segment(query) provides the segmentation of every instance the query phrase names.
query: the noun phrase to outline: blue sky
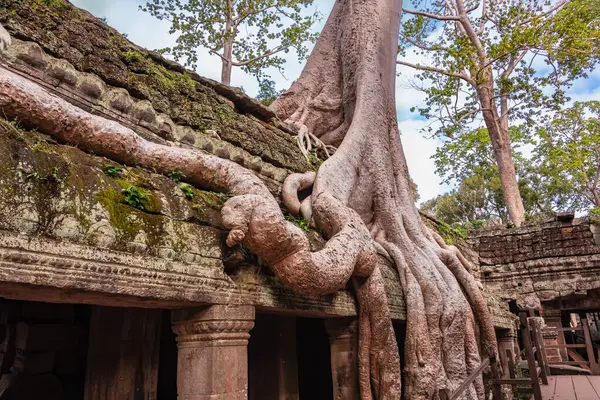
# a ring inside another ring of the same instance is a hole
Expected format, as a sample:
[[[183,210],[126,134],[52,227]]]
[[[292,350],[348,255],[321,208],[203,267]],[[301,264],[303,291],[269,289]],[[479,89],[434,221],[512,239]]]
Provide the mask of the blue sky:
[[[418,115],[410,112],[410,108],[423,103],[425,98],[422,93],[410,87],[409,83],[415,71],[399,66],[400,75],[397,80],[396,89],[397,114],[404,148],[411,176],[418,186],[421,201],[425,201],[451,189],[449,186],[440,184],[441,179],[435,173],[435,168],[431,158],[440,142],[436,139],[428,139],[420,132],[428,123]],[[145,4],[145,0],[71,0],[76,6],[86,9],[96,16],[106,18],[109,25],[126,34],[131,41],[146,48],[153,49],[167,47],[173,44],[176,38],[168,34],[169,22],[159,21],[138,9],[139,5]],[[600,69],[595,69],[588,79],[576,82],[568,93],[573,101],[600,100]],[[287,88],[299,75],[303,66],[291,52],[287,57],[287,62],[284,67],[285,77],[274,70],[271,74],[279,89]],[[204,76],[218,80],[220,79],[220,60],[215,56],[209,55],[207,51],[200,50],[197,72]],[[234,68],[232,74],[232,85],[243,87],[249,95],[255,95],[258,89],[256,79],[246,74],[238,68]],[[320,31],[333,4],[333,0],[315,0],[312,7],[323,14],[323,20],[315,27],[315,31]],[[409,62],[418,62],[420,57],[409,51],[407,57]]]

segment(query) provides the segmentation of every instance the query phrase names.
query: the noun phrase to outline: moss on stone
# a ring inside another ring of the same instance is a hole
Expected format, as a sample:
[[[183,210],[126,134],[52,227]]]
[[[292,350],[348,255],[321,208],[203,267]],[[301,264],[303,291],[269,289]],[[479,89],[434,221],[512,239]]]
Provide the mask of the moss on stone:
[[[132,95],[140,99],[149,100],[157,112],[167,114],[177,124],[186,125],[199,130],[213,129],[225,140],[276,166],[298,172],[303,172],[311,168],[296,146],[290,135],[275,128],[270,124],[252,115],[238,112],[237,107],[243,104],[224,97],[223,93],[234,93],[234,90],[196,75],[154,53],[135,46],[120,34],[85,11],[79,9],[66,2],[60,6],[48,6],[41,0],[5,0],[5,8],[0,11],[0,22],[13,34],[18,33],[20,38],[37,42],[48,54],[68,61],[79,71],[96,74],[107,84],[126,89]]]

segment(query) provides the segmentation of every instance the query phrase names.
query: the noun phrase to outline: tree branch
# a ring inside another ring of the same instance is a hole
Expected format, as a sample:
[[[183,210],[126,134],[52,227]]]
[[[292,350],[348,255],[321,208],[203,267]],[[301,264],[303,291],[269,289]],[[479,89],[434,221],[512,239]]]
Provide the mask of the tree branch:
[[[427,45],[407,36],[403,36],[403,39],[414,46],[427,51],[442,51],[449,52],[449,49],[445,47],[441,46],[436,47],[428,46]]]
[[[480,2],[478,1],[477,3],[468,9],[466,11],[467,14],[472,12],[476,10],[480,6]]]
[[[235,66],[246,66],[257,61],[261,59],[266,58],[284,50],[290,47],[291,46],[279,46],[269,51],[268,51],[261,55],[253,58],[241,61],[232,61],[232,65]]]
[[[465,74],[453,72],[439,68],[417,64],[410,63],[400,60],[395,61],[397,64],[406,66],[417,70],[421,70],[439,73],[447,76],[461,79],[467,82],[472,85],[475,85],[475,81]]]
[[[422,11],[405,9],[406,8],[402,8],[402,11],[409,14],[418,16],[422,16],[437,20],[444,21],[459,21],[460,19],[459,17],[455,16],[444,16]]]
[[[248,17],[252,15],[256,15],[261,13],[269,9],[270,8],[278,7],[279,6],[279,2],[275,2],[275,3],[265,6],[257,10],[253,11],[252,11],[248,9],[245,14],[241,14],[236,18],[234,20],[234,25],[237,26],[242,22]]]

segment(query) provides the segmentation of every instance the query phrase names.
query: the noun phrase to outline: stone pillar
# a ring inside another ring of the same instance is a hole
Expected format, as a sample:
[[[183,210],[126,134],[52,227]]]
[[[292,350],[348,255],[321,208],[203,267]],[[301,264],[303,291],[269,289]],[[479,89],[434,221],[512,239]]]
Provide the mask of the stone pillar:
[[[245,306],[214,305],[206,307],[172,311],[172,329],[177,336],[178,354],[177,382],[178,400],[246,400],[248,395],[248,362],[247,347],[250,331],[254,325],[254,306]]]
[[[358,333],[357,335],[358,321],[354,318],[327,319],[325,323],[330,342],[331,364],[334,400],[356,400],[360,399],[360,394],[358,382]]]
[[[518,357],[518,353],[515,353],[515,347],[516,331],[508,329],[496,330],[497,337],[499,357],[503,372],[502,377],[506,379],[512,378],[510,369],[509,356],[506,351],[510,349],[510,356],[512,359],[512,365],[514,366]],[[512,389],[510,386],[504,385],[502,389],[506,400],[512,400],[513,396]]]
[[[547,326],[551,328],[562,328],[561,310],[556,310],[544,309],[544,321]],[[565,344],[565,337],[563,331],[553,331],[549,332],[545,332],[542,334],[545,346],[561,344]],[[562,349],[546,349],[546,351],[548,362],[554,362],[567,361],[569,360],[566,347]]]

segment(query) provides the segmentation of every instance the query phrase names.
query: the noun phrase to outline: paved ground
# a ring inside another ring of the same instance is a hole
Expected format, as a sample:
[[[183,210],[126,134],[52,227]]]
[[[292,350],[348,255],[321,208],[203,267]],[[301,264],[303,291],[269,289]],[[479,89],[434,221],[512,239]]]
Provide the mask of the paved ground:
[[[572,375],[574,376],[554,376],[548,377],[548,385],[541,386],[543,400],[600,400],[600,376]]]

